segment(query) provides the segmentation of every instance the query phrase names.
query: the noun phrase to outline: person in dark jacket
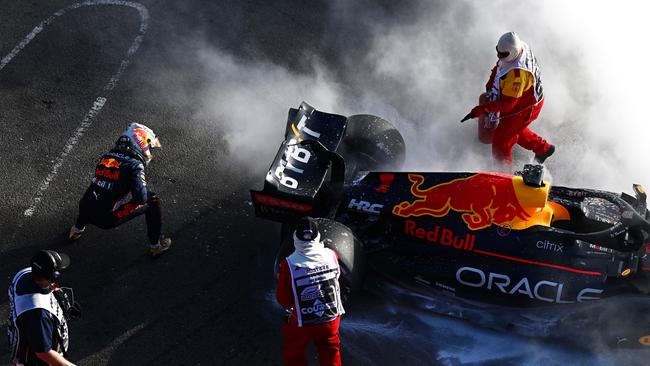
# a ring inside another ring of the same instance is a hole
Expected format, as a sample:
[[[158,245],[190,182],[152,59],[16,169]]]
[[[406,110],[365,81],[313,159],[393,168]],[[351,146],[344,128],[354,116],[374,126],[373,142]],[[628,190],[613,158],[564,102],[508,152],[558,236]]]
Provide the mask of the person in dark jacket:
[[[10,309],[9,313],[8,330],[12,366],[20,365],[25,366],[44,366],[48,365],[65,366],[74,365],[65,358],[68,348],[68,333],[67,320],[70,316],[72,304],[66,296],[62,294],[62,289],[58,287],[60,272],[68,266],[70,262],[68,255],[49,250],[41,250],[33,256],[30,262],[30,266],[19,271],[14,277],[8,291]]]
[[[157,194],[147,189],[145,173],[145,168],[153,157],[152,150],[161,147],[159,140],[151,129],[138,123],[131,123],[118,139],[114,148],[100,158],[90,185],[79,202],[79,214],[75,224],[69,231],[69,238],[72,242],[80,238],[87,224],[92,224],[103,229],[114,228],[138,216],[145,214],[150,247],[149,254],[153,257],[158,257],[168,250],[171,245],[171,239],[161,237],[162,224],[161,203]]]
[[[285,364],[290,366],[307,365],[306,349],[309,344],[313,342],[318,352],[321,365],[341,365],[339,329],[340,318],[344,311],[342,304],[339,283],[340,269],[336,253],[322,244],[317,221],[310,217],[305,217],[298,221],[293,235],[295,251],[281,262],[276,293],[277,302],[290,314],[283,325],[284,341],[283,349]]]

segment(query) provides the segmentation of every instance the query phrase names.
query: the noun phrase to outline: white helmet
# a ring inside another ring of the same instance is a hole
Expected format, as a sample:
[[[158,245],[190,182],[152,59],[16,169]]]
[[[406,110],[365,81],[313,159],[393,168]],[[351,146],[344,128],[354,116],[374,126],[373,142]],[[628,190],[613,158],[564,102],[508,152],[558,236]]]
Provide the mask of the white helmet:
[[[523,50],[523,43],[515,32],[509,32],[502,35],[499,40],[496,46],[497,55],[500,60],[505,63],[509,63],[513,61],[520,55]]]
[[[153,158],[152,149],[161,147],[159,140],[153,131],[146,126],[136,123],[131,123],[122,134],[116,143],[116,146],[120,149],[131,151],[139,156],[143,161],[146,164]]]

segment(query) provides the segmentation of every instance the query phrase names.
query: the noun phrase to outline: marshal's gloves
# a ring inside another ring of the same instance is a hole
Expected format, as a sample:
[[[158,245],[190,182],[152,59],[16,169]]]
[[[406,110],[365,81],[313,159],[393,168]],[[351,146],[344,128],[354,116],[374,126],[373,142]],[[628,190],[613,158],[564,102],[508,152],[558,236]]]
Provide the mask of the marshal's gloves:
[[[460,121],[461,123],[473,118],[477,118],[480,117],[485,114],[486,111],[483,105],[480,105],[476,106]]]
[[[160,207],[161,203],[161,200],[158,194],[152,192],[152,193],[149,199],[149,203],[155,206]]]

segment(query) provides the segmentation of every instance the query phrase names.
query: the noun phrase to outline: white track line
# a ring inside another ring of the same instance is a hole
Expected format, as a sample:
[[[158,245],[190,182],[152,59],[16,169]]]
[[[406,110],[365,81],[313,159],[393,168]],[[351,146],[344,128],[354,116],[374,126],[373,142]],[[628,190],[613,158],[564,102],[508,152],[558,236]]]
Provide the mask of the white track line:
[[[83,7],[103,5],[124,6],[133,8],[137,10],[140,16],[141,20],[139,31],[127,52],[126,56],[120,63],[118,70],[113,74],[108,82],[103,89],[107,94],[112,91],[130,62],[130,57],[136,53],[142,41],[148,27],[149,14],[147,9],[143,5],[134,2],[110,0],[84,1],[71,5],[56,12],[36,26],[19,44],[15,46],[9,54],[2,58],[0,62],[0,71],[48,25],[57,18],[65,14],[67,11]],[[86,131],[92,124],[107,100],[107,96],[98,96],[90,109],[84,117],[80,125],[68,140],[62,152],[55,161],[51,171],[40,185],[37,191],[31,201],[31,205],[24,211],[24,215],[28,217],[33,216],[39,203],[42,201],[44,195],[50,184],[56,177],[60,168],[63,164],[65,159],[71,152]]]
[[[73,135],[68,140],[63,151],[54,163],[52,170],[41,184],[36,193],[29,208],[24,211],[24,215],[29,217],[33,215],[37,205],[41,202],[44,193],[48,188],[51,182],[57,174],[65,159],[70,153],[79,140],[92,123],[92,122],[104,105],[107,99],[104,97],[97,97],[91,108],[82,121],[81,125],[77,129]]]
[[[119,336],[114,339],[106,346],[100,350],[94,352],[87,356],[83,359],[78,361],[78,364],[83,364],[104,365],[108,364],[111,356],[119,346],[120,346],[130,338],[145,328],[149,324],[143,322],[128,330]]]

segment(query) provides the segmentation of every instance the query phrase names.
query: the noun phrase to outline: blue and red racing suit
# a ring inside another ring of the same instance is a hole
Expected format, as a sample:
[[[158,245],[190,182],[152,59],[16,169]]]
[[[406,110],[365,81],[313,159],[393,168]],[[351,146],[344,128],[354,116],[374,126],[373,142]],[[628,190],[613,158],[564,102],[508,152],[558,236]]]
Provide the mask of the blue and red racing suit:
[[[147,190],[144,169],[146,165],[135,155],[114,149],[102,156],[96,167],[91,183],[79,203],[79,215],[75,225],[78,228],[82,228],[89,223],[104,229],[114,228],[144,213],[146,217],[148,236],[151,245],[157,244],[161,234],[161,212],[160,201],[155,193]]]

